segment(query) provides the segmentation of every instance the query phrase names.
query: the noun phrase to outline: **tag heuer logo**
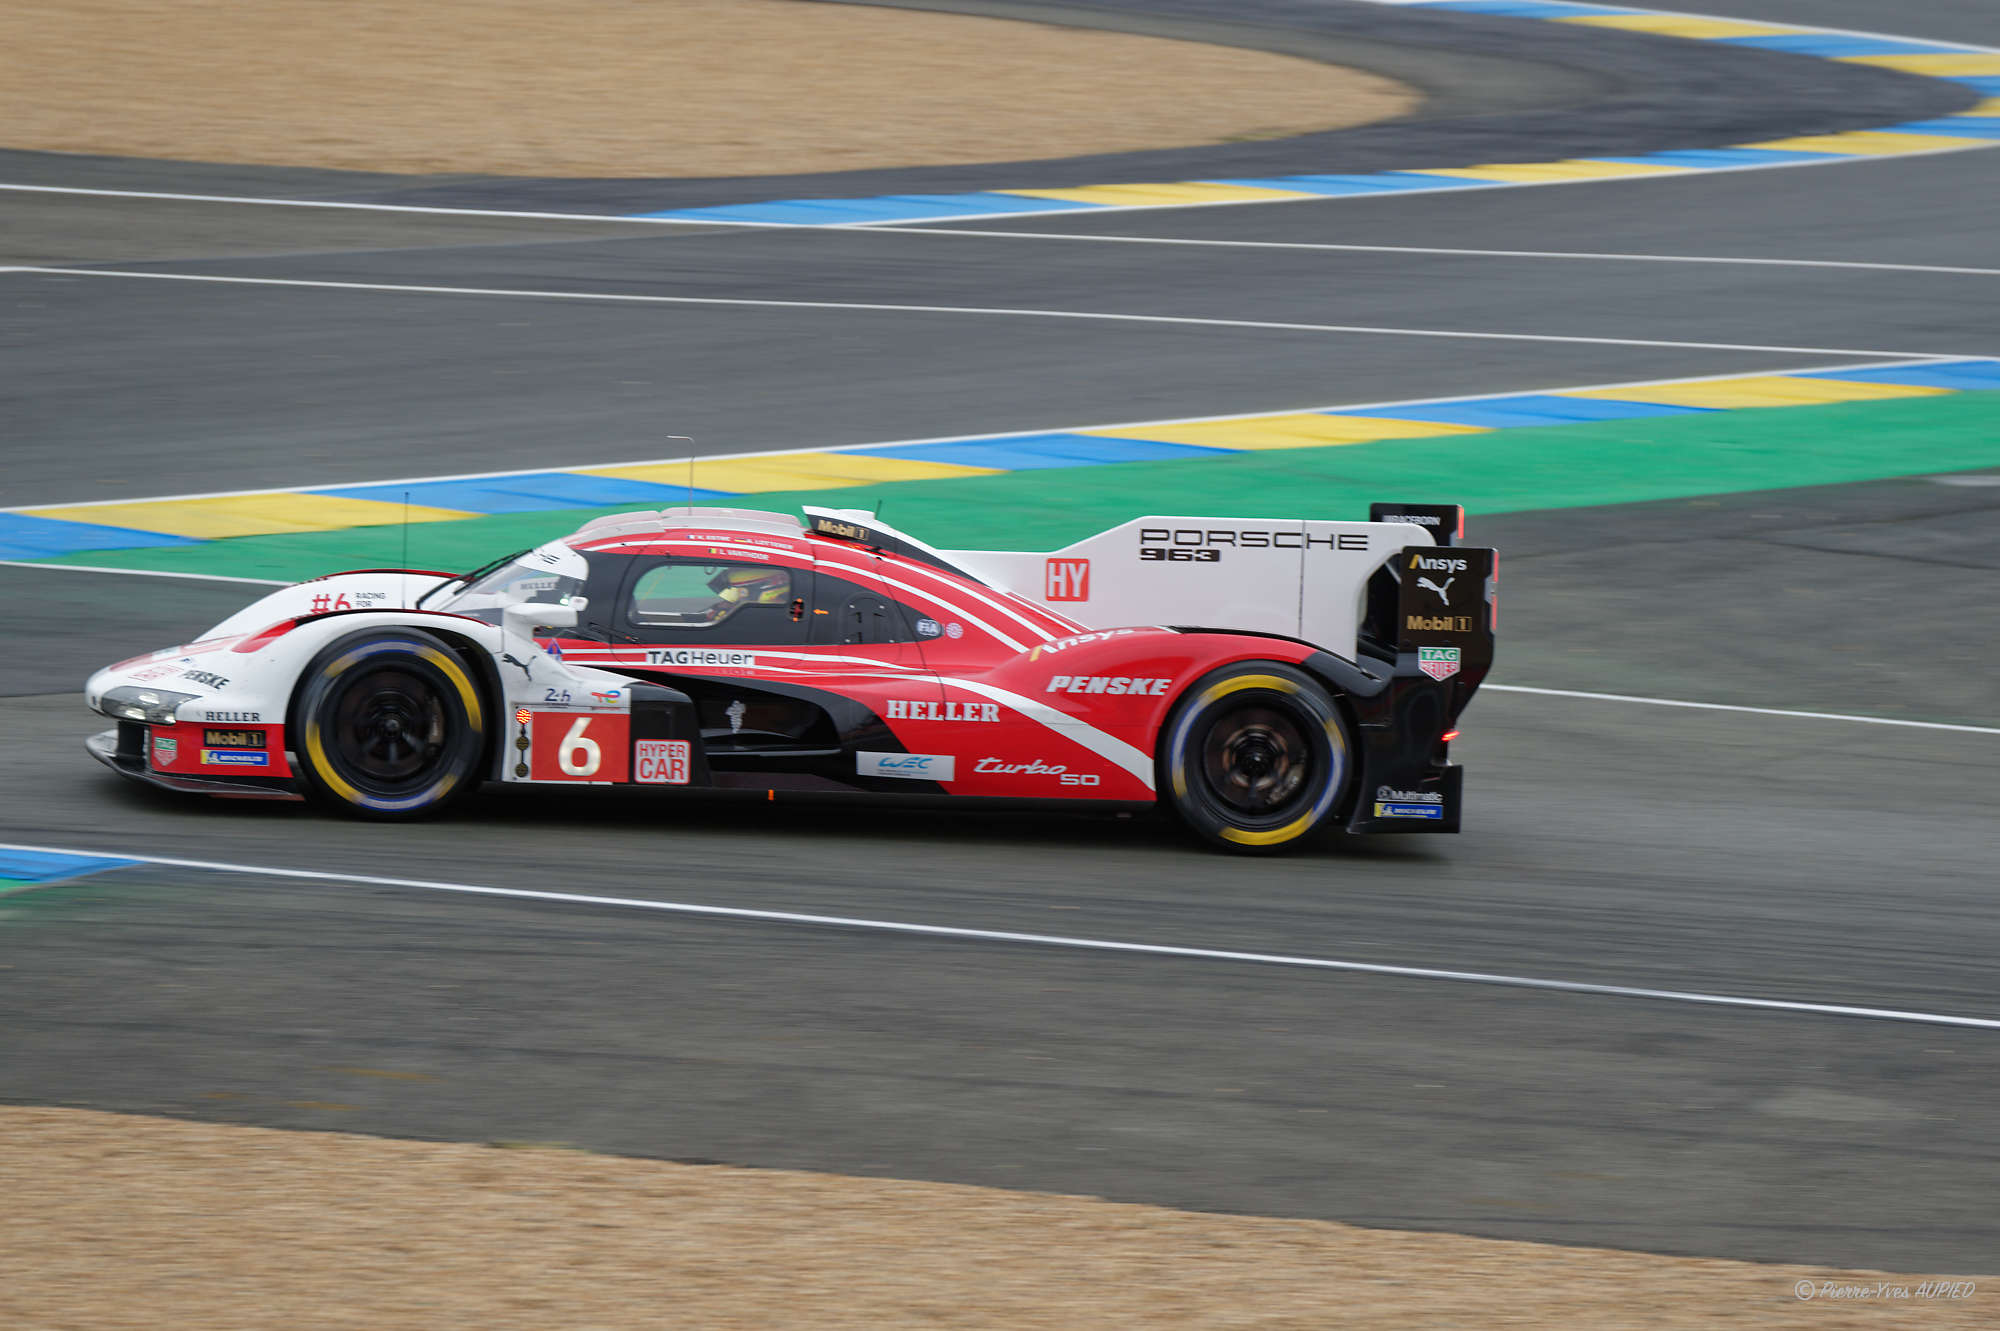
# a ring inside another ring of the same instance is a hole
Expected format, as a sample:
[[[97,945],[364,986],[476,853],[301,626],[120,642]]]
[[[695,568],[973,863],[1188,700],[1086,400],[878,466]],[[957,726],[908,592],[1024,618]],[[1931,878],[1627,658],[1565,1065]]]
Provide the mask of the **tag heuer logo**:
[[[1425,647],[1418,650],[1420,670],[1435,680],[1442,681],[1458,673],[1460,668],[1461,649],[1454,647],[1445,648]]]

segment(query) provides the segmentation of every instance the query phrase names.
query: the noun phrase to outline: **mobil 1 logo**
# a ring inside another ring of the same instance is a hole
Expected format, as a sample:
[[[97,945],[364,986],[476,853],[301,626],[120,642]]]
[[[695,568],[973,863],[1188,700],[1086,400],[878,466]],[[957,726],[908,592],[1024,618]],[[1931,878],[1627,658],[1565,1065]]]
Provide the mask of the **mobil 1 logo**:
[[[1439,680],[1457,672],[1457,665],[1483,663],[1491,659],[1493,608],[1491,602],[1494,553],[1490,548],[1429,546],[1407,546],[1390,560],[1398,581],[1397,620],[1399,650],[1444,649],[1431,652],[1421,663],[1425,673]]]

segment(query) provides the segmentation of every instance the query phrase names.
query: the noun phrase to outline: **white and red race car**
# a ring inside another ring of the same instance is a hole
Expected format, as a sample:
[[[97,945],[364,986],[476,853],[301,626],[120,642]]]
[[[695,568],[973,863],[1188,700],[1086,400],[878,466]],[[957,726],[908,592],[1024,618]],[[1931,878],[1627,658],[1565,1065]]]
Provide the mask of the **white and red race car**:
[[[1495,552],[1461,545],[1463,514],[1455,505],[1376,505],[1368,522],[1142,517],[1052,553],[937,550],[858,511],[806,508],[806,522],[784,514],[705,508],[617,515],[461,576],[405,569],[343,572],[272,593],[217,625],[199,641],[119,662],[88,681],[86,703],[118,725],[88,740],[92,754],[122,774],[168,788],[232,797],[318,798],[362,816],[429,815],[485,782],[697,790],[1089,801],[1111,808],[1163,804],[1209,843],[1242,852],[1282,849],[1330,826],[1357,832],[1447,832],[1459,829],[1462,769],[1447,758],[1458,717],[1492,663]]]

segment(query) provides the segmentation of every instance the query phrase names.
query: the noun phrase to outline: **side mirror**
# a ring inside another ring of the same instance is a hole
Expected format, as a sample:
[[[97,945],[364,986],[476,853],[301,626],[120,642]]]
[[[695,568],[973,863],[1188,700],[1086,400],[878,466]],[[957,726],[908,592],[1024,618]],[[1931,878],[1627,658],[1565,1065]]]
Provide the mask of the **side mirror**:
[[[507,607],[503,616],[507,627],[525,637],[534,638],[534,630],[539,627],[560,628],[574,628],[578,622],[579,613],[589,605],[586,597],[573,597],[568,605],[534,602],[522,603]]]

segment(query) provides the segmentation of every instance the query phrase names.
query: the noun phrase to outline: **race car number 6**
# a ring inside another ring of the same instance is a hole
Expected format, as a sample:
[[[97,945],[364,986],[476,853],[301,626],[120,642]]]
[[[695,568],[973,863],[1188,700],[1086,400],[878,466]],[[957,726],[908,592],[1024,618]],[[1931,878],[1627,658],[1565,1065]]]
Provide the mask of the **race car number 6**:
[[[586,777],[596,774],[600,767],[602,755],[600,746],[585,733],[592,717],[578,717],[564,736],[558,751],[558,764],[566,775]]]

